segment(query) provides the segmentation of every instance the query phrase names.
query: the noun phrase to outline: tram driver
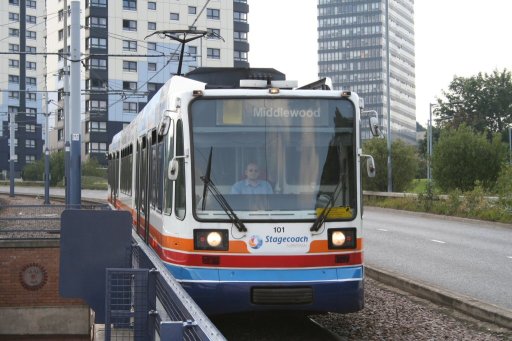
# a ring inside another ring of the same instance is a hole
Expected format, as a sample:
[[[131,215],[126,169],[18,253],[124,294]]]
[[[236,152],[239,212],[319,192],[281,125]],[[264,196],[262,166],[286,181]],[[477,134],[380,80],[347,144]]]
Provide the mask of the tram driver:
[[[250,162],[247,166],[244,173],[245,179],[239,181],[234,184],[231,189],[231,194],[273,194],[273,189],[269,182],[260,178],[260,170],[258,166],[255,162]]]

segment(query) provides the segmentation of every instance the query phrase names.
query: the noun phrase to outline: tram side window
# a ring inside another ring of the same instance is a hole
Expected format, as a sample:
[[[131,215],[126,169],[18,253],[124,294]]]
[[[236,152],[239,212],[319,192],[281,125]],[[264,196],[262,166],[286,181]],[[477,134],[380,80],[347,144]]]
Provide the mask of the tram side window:
[[[184,219],[186,211],[186,199],[185,176],[185,158],[179,158],[178,161],[179,165],[178,170],[178,177],[175,182],[175,212],[176,216],[180,219]],[[183,128],[182,121],[178,119],[176,127],[176,156],[184,156],[184,143]]]
[[[163,168],[164,189],[163,197],[164,199],[164,213],[170,215],[172,212],[173,185],[173,181],[169,180],[167,176],[168,172],[169,161],[174,157],[174,123],[175,122],[171,121],[168,133],[164,141],[165,145],[164,147]]]
[[[164,162],[164,138],[161,136],[158,137],[157,152],[157,157],[158,161],[157,166],[157,181],[155,181],[157,185],[157,192],[156,190],[157,198],[157,208],[161,213],[163,205],[163,179],[164,175],[163,171],[164,167],[163,168]]]

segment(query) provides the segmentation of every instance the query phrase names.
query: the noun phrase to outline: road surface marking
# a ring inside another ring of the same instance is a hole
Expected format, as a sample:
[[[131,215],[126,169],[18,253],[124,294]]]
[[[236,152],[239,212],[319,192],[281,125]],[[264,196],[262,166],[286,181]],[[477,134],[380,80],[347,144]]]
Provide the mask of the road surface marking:
[[[376,230],[386,232],[389,231],[387,229],[380,228]]]
[[[434,240],[434,239],[430,241],[438,243],[442,244],[445,244],[446,242],[438,240]]]
[[[512,256],[507,256],[507,258],[512,259]]]

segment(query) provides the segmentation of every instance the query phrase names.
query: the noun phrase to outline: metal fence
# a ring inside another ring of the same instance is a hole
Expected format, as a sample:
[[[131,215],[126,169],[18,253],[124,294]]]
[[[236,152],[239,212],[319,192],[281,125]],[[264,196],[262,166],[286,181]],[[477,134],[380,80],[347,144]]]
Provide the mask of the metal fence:
[[[106,317],[105,326],[105,340],[226,340],[223,336],[181,286],[168,271],[153,250],[146,245],[134,232],[133,235],[132,269],[107,269]]]

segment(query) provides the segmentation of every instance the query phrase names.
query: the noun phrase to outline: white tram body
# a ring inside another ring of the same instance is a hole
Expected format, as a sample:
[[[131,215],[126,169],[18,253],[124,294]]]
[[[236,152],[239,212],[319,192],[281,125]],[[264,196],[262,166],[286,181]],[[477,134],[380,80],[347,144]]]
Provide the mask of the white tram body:
[[[360,124],[360,101],[355,93],[321,89],[320,85],[297,89],[274,69],[245,69],[201,68],[183,76],[174,76],[161,88],[132,122],[114,137],[109,149],[109,202],[117,209],[132,212],[134,229],[157,253],[174,276],[208,314],[277,310],[316,312],[354,312],[363,308],[363,259]],[[254,191],[245,176],[248,164],[259,166],[257,182],[270,185],[270,190]],[[235,183],[249,186],[249,192],[240,193],[234,190]]]

